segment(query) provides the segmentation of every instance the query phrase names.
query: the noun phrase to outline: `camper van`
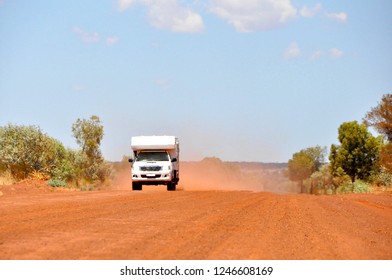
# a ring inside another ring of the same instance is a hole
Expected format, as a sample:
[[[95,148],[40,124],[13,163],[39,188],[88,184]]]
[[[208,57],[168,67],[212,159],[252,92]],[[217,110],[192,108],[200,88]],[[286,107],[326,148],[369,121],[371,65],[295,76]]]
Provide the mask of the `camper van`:
[[[136,136],[131,138],[131,146],[133,153],[133,158],[128,159],[132,164],[132,190],[142,190],[142,185],[166,185],[168,191],[175,191],[179,180],[179,140],[174,136]]]

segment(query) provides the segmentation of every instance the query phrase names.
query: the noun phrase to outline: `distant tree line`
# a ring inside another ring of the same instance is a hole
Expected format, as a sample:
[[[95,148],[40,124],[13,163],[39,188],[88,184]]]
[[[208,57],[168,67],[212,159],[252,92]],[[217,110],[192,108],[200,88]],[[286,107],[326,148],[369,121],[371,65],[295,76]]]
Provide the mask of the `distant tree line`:
[[[330,151],[328,158],[330,162],[326,164],[327,148],[318,146],[304,149],[294,154],[288,163],[288,170],[287,174],[290,180],[298,182],[302,192],[307,193],[325,193],[329,194],[336,193],[359,192],[366,192],[370,190],[370,185],[387,186],[392,186],[392,94],[386,94],[382,98],[378,105],[370,110],[363,119],[363,124],[356,121],[342,123],[338,130],[338,135],[339,145],[331,144]],[[370,126],[381,134],[377,137],[373,136],[368,130]]]
[[[46,134],[37,126],[29,126],[9,124],[0,128],[0,174],[4,175],[6,174],[17,180],[24,179],[30,177],[49,180],[49,184],[56,186],[63,186],[69,184],[78,186],[84,184],[105,181],[110,173],[110,168],[101,155],[100,144],[103,137],[103,127],[98,116],[91,116],[90,119],[78,119],[72,126],[72,131],[77,143],[82,149],[76,150],[64,147],[62,143]]]

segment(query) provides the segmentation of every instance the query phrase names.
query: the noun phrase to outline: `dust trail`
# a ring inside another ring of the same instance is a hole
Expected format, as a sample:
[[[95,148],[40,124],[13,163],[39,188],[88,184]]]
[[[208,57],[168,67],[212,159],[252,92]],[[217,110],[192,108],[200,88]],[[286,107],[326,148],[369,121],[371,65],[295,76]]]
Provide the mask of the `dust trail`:
[[[180,173],[181,175],[180,185],[186,190],[240,190],[263,191],[263,185],[259,178],[248,176],[242,172],[239,165],[235,163],[223,162],[217,158],[206,158],[199,162],[182,162]]]
[[[277,193],[297,193],[298,189],[296,185],[291,182],[284,176],[283,172],[284,168],[280,167],[263,166],[248,164],[243,164],[232,162],[224,162],[217,158],[212,157],[195,162],[180,162],[180,180],[177,190],[194,191],[221,190],[224,191],[265,191]],[[127,162],[116,163],[116,171],[112,181],[112,189],[132,190],[131,173],[131,165]],[[165,186],[147,186],[143,189],[158,189],[166,190]]]
[[[254,163],[224,162],[217,158],[206,158],[198,162],[182,162],[180,170],[181,175],[180,186],[185,190],[234,190],[257,191],[262,191],[278,193],[299,193],[298,185],[288,180],[285,174],[286,164],[272,163],[268,164],[262,163]]]
[[[128,159],[124,157],[123,161],[119,162],[116,162],[112,163],[112,169],[113,171],[111,177],[110,187],[111,189],[120,190],[130,190],[132,189],[131,164],[126,160]]]

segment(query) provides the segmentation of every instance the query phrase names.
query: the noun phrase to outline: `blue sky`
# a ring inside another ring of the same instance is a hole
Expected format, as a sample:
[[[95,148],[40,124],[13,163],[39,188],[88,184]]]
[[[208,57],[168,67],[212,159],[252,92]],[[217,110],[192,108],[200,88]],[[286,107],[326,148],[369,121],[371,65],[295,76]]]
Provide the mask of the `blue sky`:
[[[0,0],[0,124],[38,125],[43,131],[72,148],[77,147],[70,128],[77,119],[98,115],[103,123],[105,134],[101,148],[106,160],[119,160],[130,153],[130,137],[138,135],[175,135],[180,137],[182,160],[199,160],[206,156],[214,156],[230,161],[284,162],[301,149],[317,145],[328,146],[337,142],[337,131],[340,124],[347,121],[361,120],[367,112],[379,102],[383,94],[392,93],[392,1],[381,1],[229,0],[182,1],[178,0],[36,1]]]

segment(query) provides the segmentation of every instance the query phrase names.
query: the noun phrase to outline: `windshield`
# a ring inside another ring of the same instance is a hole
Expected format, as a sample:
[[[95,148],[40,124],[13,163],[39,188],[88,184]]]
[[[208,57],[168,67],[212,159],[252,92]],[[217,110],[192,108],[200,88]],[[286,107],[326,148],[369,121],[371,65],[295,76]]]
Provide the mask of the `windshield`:
[[[137,161],[169,161],[169,157],[167,152],[141,152],[137,155],[136,160]]]

